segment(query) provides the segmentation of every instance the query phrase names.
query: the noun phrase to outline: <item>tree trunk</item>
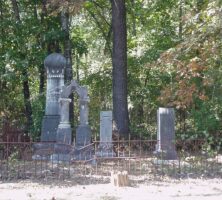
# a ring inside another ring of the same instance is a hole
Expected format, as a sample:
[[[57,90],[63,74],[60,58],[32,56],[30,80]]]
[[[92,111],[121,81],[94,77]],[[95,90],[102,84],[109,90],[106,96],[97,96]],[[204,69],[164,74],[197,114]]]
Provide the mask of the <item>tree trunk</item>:
[[[6,36],[5,31],[2,25],[1,30],[1,43],[0,45],[2,52],[5,52],[5,48],[4,39]],[[5,80],[6,79],[2,79],[1,77],[0,82],[0,89],[2,93],[5,91],[7,83]],[[3,21],[3,3],[1,0],[0,5],[0,20]],[[4,75],[5,73],[5,66],[1,66],[2,70],[1,68],[2,71],[0,71],[1,74],[0,75]]]
[[[71,44],[69,30],[69,13],[67,9],[61,12],[61,23],[62,29],[64,33],[65,37],[64,40],[64,56],[66,59],[65,77],[65,81],[66,83],[70,83],[73,78],[72,62],[71,49]],[[73,99],[73,94],[71,94],[70,97],[72,101],[72,103],[70,103],[70,110],[69,108],[70,116],[70,121],[73,126],[74,112]]]
[[[76,52],[76,77],[78,84],[80,80],[79,75],[79,71],[80,59],[78,54]]]
[[[93,12],[89,9],[87,9],[87,10],[91,16],[94,20],[98,28],[102,34],[105,40],[106,41],[104,50],[104,54],[110,53],[111,56],[112,52],[111,45],[110,42],[111,44],[111,35],[112,29],[111,25],[110,25],[107,23],[110,27],[109,26],[109,30],[107,34],[106,32],[100,21],[98,20],[94,12]]]
[[[205,2],[204,0],[197,0],[196,3],[197,13],[201,12],[202,8],[203,9]]]
[[[44,93],[45,77],[45,71],[43,61],[42,62],[38,69],[39,71],[39,93],[40,95]],[[42,25],[43,25],[45,17],[46,17],[46,0],[43,0],[41,6],[42,4],[42,8],[41,21],[40,21]],[[45,48],[42,41],[41,40],[41,35],[38,35],[37,38],[37,42],[39,46],[43,49]],[[35,5],[34,8],[34,14],[36,21],[38,21],[38,17],[37,8],[36,6],[38,5]]]
[[[113,52],[112,56],[113,74],[113,110],[114,120],[116,124],[119,134],[127,138],[129,133],[129,116],[128,112],[127,93],[127,40],[126,19],[126,15],[125,0],[112,0],[112,17],[113,39]]]
[[[181,42],[182,38],[182,34],[183,26],[182,20],[183,12],[183,0],[180,0],[179,5],[179,38]]]
[[[136,36],[136,18],[135,11],[133,11],[133,34],[132,32],[133,36]],[[131,0],[132,9],[133,8],[135,7],[135,0]]]
[[[44,90],[45,80],[45,70],[43,62],[42,64],[39,68],[39,81],[40,79],[39,86],[39,94],[43,94]],[[47,10],[46,6],[47,0],[42,0],[42,9],[41,20],[41,24],[45,23],[44,22],[44,20],[47,15]],[[43,45],[42,41],[41,44],[42,49],[45,48],[45,45]]]
[[[67,10],[66,11],[62,11],[61,15],[61,19],[62,29],[64,33],[65,36],[64,41],[64,55],[66,59],[66,63],[65,76],[66,82],[70,82],[71,81],[73,77],[72,64],[71,50],[71,46],[69,30],[69,14]]]
[[[11,0],[12,5],[14,14],[15,16],[16,21],[20,23],[20,17],[19,12],[18,5],[16,0]]]
[[[29,131],[32,125],[33,120],[32,119],[32,109],[30,101],[30,92],[29,87],[28,74],[27,70],[25,66],[24,65],[22,70],[23,80],[23,93],[24,97],[25,113],[26,118],[27,122],[26,127],[26,131]],[[21,23],[19,12],[19,10],[18,5],[16,0],[11,0],[12,5],[15,18],[18,23]],[[25,55],[23,53],[21,56],[22,59],[25,59]]]
[[[27,121],[27,131],[29,131],[32,125],[33,120],[32,119],[32,109],[30,101],[30,92],[29,87],[28,74],[26,68],[24,68],[22,72],[23,78],[23,92],[24,96],[25,110],[25,114]]]

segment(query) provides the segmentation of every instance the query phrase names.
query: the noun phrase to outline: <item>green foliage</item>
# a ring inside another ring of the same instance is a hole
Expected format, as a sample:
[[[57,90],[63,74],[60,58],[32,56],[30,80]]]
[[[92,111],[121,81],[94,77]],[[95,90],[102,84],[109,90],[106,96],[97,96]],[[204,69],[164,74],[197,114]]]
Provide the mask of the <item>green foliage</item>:
[[[41,126],[42,122],[42,118],[44,114],[45,96],[39,96],[32,101],[33,117],[33,124],[30,131],[30,134],[33,140],[35,141],[40,139]]]

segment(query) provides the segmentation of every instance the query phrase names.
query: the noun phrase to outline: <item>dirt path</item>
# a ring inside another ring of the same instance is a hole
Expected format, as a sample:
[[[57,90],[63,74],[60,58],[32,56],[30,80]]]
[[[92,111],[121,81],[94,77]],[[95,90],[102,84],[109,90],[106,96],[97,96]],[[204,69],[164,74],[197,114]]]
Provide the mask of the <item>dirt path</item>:
[[[75,183],[67,181],[66,183],[61,184],[53,182],[46,184],[37,182],[29,181],[24,181],[13,183],[0,183],[0,200],[54,200],[122,200],[166,200],[170,199],[185,200],[222,200],[222,179],[199,180],[190,179],[178,181],[173,180],[161,182],[148,181],[142,184],[136,184],[135,186],[129,187],[119,188],[115,187],[110,184],[99,184],[79,185]]]

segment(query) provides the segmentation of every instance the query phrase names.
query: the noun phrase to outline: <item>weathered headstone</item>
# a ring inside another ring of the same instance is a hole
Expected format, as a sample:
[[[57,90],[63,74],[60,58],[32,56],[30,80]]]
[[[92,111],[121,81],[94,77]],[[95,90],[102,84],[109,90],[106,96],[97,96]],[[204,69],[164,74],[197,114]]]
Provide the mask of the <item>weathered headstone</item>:
[[[42,122],[41,141],[46,142],[52,141],[54,143],[48,144],[42,143],[34,146],[36,152],[40,151],[43,152],[47,151],[47,158],[45,155],[44,158],[47,159],[50,157],[53,161],[69,161],[74,155],[77,159],[82,157],[82,153],[87,160],[93,156],[91,156],[93,149],[88,147],[87,145],[91,144],[91,131],[90,127],[88,123],[88,104],[89,100],[87,88],[78,84],[75,80],[72,80],[70,84],[64,87],[64,68],[66,63],[66,59],[62,55],[57,53],[52,53],[45,59],[44,63],[47,73],[47,95],[46,102],[45,115]],[[72,133],[69,118],[69,105],[71,101],[69,98],[70,94],[74,92],[78,93],[79,98],[80,118],[80,124],[77,128],[76,139],[76,149],[72,145],[72,139],[71,137]],[[32,159],[42,159],[44,155],[35,154]],[[50,152],[48,150],[50,146]]]
[[[88,145],[91,143],[91,130],[89,125],[80,125],[77,127],[76,134],[76,147],[79,147],[77,148],[82,147]]]
[[[103,146],[103,145],[108,146],[106,147],[112,146],[112,111],[101,111],[100,114],[100,145]]]
[[[72,132],[70,123],[69,118],[69,105],[71,101],[71,99],[67,98],[61,98],[59,99],[61,111],[60,115],[61,113],[60,121],[57,132],[57,136],[56,141],[57,143],[70,144],[72,143],[72,137],[71,139]]]
[[[173,160],[177,159],[177,154],[175,148],[175,113],[173,108],[159,108],[157,112],[157,120],[158,124],[157,137],[157,141],[156,152],[162,160]]]
[[[97,154],[98,156],[107,157],[112,157],[114,156],[112,140],[112,111],[101,111],[100,114],[100,142]]]
[[[66,60],[62,54],[57,53],[53,53],[46,57],[44,63],[47,73],[47,87],[46,102],[45,115],[42,122],[41,139],[41,141],[56,141],[57,133],[57,129],[59,124],[60,118],[60,111],[59,100],[58,102],[60,95],[62,86],[64,85],[64,69],[66,62]]]
[[[88,125],[88,118],[89,110],[88,105],[89,99],[88,97],[86,98],[80,99],[79,103],[80,113],[80,125]]]
[[[89,112],[88,108],[89,96],[88,98],[87,88],[83,87],[79,87],[78,89],[77,87],[77,93],[78,93],[80,98],[79,102],[80,116],[80,125],[78,125],[76,132],[76,146],[78,147],[82,147],[90,144],[91,142],[91,129],[88,123],[88,112]]]

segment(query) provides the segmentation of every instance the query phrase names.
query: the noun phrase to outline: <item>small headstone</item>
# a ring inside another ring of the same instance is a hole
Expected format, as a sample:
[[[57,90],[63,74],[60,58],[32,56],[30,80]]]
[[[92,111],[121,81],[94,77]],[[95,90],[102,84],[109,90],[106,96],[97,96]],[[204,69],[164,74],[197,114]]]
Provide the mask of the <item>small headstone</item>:
[[[114,156],[112,140],[112,111],[101,111],[100,114],[100,142],[97,154],[97,156],[106,157],[112,157]]]
[[[72,136],[71,138],[72,133],[71,126],[69,120],[69,105],[71,101],[71,99],[67,98],[60,98],[59,100],[60,104],[61,112],[60,122],[57,130],[57,134],[56,141],[57,143],[70,144],[72,143]]]
[[[76,146],[77,148],[85,146],[90,144],[91,142],[91,130],[89,125],[80,125],[77,127],[76,134]]]
[[[175,160],[177,159],[177,155],[175,147],[175,113],[173,108],[159,108],[157,112],[157,120],[158,124],[157,137],[157,141],[156,152],[161,159],[166,160]]]
[[[88,104],[89,100],[87,88],[83,87],[79,87],[77,93],[78,93],[80,98],[79,102],[80,118],[80,125],[78,125],[76,132],[76,146],[77,148],[89,145],[91,142],[91,129],[88,122],[88,111],[89,113]]]
[[[112,111],[101,111],[100,114],[100,145],[104,145],[103,144],[106,146],[112,146]]]

